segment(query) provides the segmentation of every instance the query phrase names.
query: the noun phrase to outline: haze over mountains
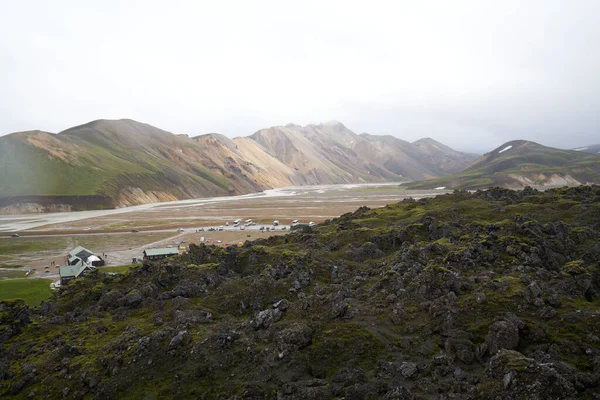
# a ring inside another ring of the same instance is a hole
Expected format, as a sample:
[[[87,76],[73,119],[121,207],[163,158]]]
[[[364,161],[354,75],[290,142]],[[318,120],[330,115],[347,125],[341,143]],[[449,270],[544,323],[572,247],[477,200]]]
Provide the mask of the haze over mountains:
[[[427,179],[462,171],[476,156],[455,151],[429,138],[412,143],[390,136],[357,135],[338,122],[301,127],[291,124],[261,130],[250,136],[231,139],[218,134],[209,134],[191,138],[185,135],[176,135],[149,125],[131,120],[98,120],[54,134],[40,131],[17,132],[0,138],[0,205],[5,211],[52,211],[125,206],[160,201],[248,193],[270,188],[294,185],[377,182]]]

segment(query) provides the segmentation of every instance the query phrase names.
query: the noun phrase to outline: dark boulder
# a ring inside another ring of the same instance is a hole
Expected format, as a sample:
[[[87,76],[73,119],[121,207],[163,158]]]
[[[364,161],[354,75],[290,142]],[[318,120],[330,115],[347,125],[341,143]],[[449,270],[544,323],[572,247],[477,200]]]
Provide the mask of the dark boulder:
[[[486,367],[486,376],[502,380],[501,398],[517,398],[537,400],[550,399],[575,399],[579,396],[571,383],[557,371],[553,364],[542,364],[516,351],[503,349],[490,359]]]

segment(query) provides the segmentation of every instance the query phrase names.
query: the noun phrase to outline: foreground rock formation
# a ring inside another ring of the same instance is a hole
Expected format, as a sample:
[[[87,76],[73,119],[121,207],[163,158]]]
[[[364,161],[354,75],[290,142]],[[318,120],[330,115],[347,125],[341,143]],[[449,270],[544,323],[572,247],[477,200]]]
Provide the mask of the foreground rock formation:
[[[0,392],[4,398],[118,399],[123,398],[321,399],[336,398],[359,399],[551,399],[598,398],[600,383],[600,186],[588,186],[539,192],[528,188],[519,192],[496,188],[472,194],[461,192],[418,201],[410,200],[373,210],[363,208],[322,225],[282,236],[245,243],[242,247],[192,246],[188,255],[153,263],[145,263],[122,276],[92,275],[73,281],[48,301],[31,310],[20,301],[0,302]]]

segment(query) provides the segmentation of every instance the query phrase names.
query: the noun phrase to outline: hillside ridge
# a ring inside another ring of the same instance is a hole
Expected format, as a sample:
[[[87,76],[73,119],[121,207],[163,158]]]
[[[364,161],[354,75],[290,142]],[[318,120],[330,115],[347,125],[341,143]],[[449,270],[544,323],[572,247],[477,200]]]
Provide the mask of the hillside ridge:
[[[499,186],[511,188],[522,188],[528,186],[543,188],[565,186],[574,186],[584,184],[600,183],[600,155],[571,150],[565,150],[548,147],[528,140],[512,140],[479,157],[461,172],[443,177],[405,184],[407,188],[422,189],[442,187],[450,189],[481,189],[493,186]]]
[[[0,214],[42,209],[49,204],[28,203],[47,195],[49,199],[65,198],[65,196],[93,198],[98,195],[104,199],[98,207],[106,207],[106,197],[115,208],[148,202],[241,194],[277,187],[297,185],[401,181],[439,176],[446,173],[444,168],[438,168],[434,159],[420,158],[418,148],[403,153],[404,141],[386,138],[381,141],[394,142],[397,146],[390,149],[373,134],[368,140],[351,131],[338,121],[300,126],[291,124],[260,130],[250,136],[231,139],[217,133],[194,136],[176,134],[130,119],[107,120],[99,119],[67,129],[55,134],[38,131],[23,132],[0,137],[0,192],[5,204]],[[88,202],[78,205],[76,200],[52,205],[50,209],[79,210],[95,206]]]

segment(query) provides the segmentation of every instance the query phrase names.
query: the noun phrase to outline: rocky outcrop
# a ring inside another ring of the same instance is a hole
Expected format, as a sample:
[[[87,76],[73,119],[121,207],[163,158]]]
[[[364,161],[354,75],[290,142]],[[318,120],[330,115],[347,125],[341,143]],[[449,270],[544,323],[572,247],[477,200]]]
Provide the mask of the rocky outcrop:
[[[486,367],[486,376],[502,380],[502,393],[501,398],[523,398],[539,400],[546,399],[574,399],[578,398],[577,392],[571,383],[561,375],[553,364],[542,364],[514,350],[500,350],[495,356],[490,359]]]
[[[117,207],[125,207],[134,205],[179,200],[173,193],[163,192],[155,190],[144,190],[138,187],[133,187],[129,186],[120,190],[119,197],[117,201]]]
[[[0,394],[10,397],[85,398],[264,398],[297,399],[311,398],[402,399],[555,399],[596,398],[600,388],[600,244],[600,186],[540,191],[529,189],[519,192],[497,188],[473,193],[461,192],[425,200],[410,200],[373,210],[364,207],[319,226],[234,247],[192,246],[187,254],[156,262],[146,262],[117,277],[96,272],[66,284],[49,300],[32,309],[20,301],[0,302]]]

